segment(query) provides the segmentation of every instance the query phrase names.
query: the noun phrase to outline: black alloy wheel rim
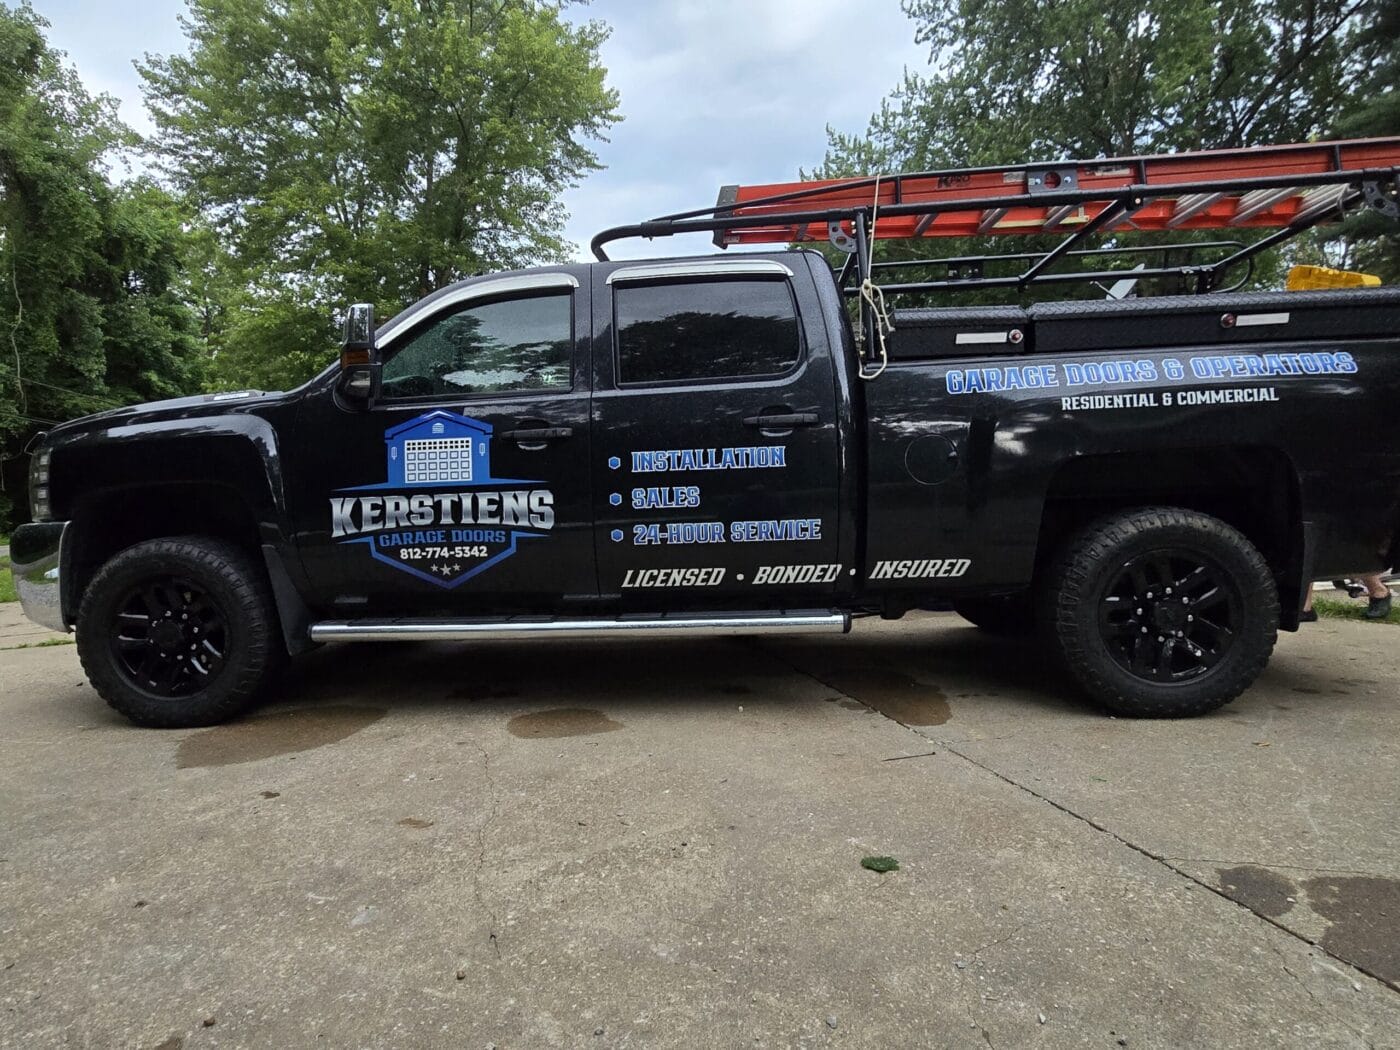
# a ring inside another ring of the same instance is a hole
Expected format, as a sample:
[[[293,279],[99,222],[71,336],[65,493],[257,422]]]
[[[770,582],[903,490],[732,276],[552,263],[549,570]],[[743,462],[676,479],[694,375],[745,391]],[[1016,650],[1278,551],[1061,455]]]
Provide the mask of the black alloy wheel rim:
[[[184,577],[158,575],[130,589],[118,604],[111,636],[112,651],[118,666],[135,687],[161,698],[177,698],[196,694],[209,686],[224,668],[228,646],[228,624],[222,611],[205,590]]]
[[[1215,561],[1195,551],[1179,548],[1165,548],[1138,555],[1124,563],[1112,576],[1099,601],[1098,626],[1102,640],[1115,662],[1135,677],[1148,682],[1171,685],[1197,680],[1217,667],[1234,644],[1243,624],[1243,601],[1237,584]]]

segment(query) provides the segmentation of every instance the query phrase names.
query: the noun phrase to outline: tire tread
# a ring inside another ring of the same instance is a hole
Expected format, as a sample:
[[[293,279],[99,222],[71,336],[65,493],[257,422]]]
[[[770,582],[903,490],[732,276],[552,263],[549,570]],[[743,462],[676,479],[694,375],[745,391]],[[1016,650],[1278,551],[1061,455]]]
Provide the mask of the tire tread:
[[[237,545],[214,537],[187,535],[143,541],[116,554],[96,572],[86,589],[79,607],[77,645],[81,664],[91,684],[109,705],[136,725],[152,728],[184,728],[212,725],[233,717],[254,706],[269,676],[280,662],[281,633],[271,590],[264,571]],[[145,558],[159,558],[162,562],[190,565],[215,577],[232,592],[233,608],[227,611],[230,620],[236,618],[246,627],[246,646],[232,657],[208,696],[197,695],[188,700],[155,700],[129,687],[106,653],[106,637],[85,643],[84,623],[97,614],[96,609],[133,563]]]
[[[1042,597],[1042,619],[1052,646],[1070,672],[1090,695],[1113,712],[1131,717],[1158,718],[1193,717],[1211,712],[1233,701],[1253,683],[1266,666],[1277,639],[1279,600],[1267,562],[1248,539],[1222,520],[1200,512],[1174,507],[1148,507],[1118,512],[1098,520],[1073,536],[1062,548],[1047,577]],[[1230,546],[1249,563],[1249,578],[1239,580],[1244,609],[1263,611],[1263,637],[1257,640],[1242,636],[1235,644],[1244,648],[1227,677],[1211,676],[1211,690],[1167,692],[1146,682],[1141,692],[1131,693],[1114,677],[1112,658],[1089,650],[1080,628],[1079,611],[1082,598],[1092,589],[1093,579],[1113,552],[1148,531],[1198,532]]]

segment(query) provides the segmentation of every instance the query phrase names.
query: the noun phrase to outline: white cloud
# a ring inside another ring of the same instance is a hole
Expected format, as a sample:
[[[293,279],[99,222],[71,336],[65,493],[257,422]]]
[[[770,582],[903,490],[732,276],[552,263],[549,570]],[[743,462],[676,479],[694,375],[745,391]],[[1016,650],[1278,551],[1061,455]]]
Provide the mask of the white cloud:
[[[564,196],[572,217],[567,232],[585,254],[589,238],[600,229],[712,203],[721,184],[787,181],[820,162],[825,153],[827,125],[859,131],[906,68],[925,62],[924,47],[914,44],[914,28],[894,0],[692,0],[644,5],[618,0],[599,0],[574,17],[597,17],[611,24],[614,32],[602,51],[611,84],[619,90],[624,120],[597,151],[606,168]],[[621,243],[609,252],[617,257],[712,251],[708,237],[699,235],[667,241]]]
[[[905,66],[922,66],[927,60],[896,0],[598,0],[569,10],[573,20],[600,19],[613,28],[602,55],[625,118],[596,149],[606,168],[564,195],[571,217],[566,230],[584,258],[591,235],[603,228],[712,203],[721,184],[786,181],[823,159],[827,125],[858,132],[884,96],[895,87]],[[144,134],[152,130],[132,62],[146,53],[168,54],[185,46],[177,18],[184,10],[183,0],[142,0],[139,4],[92,0],[36,0],[36,10],[50,21],[49,41],[68,55],[91,90],[108,92],[120,100],[123,120]],[[617,257],[711,251],[708,236],[617,246]]]

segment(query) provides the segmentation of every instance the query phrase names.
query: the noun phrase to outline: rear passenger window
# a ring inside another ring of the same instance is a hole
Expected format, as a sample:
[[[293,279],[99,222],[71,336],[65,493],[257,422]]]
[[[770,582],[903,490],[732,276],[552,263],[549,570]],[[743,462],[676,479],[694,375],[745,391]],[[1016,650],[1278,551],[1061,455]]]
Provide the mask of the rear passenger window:
[[[786,281],[746,279],[615,286],[614,291],[615,323],[619,385],[631,385],[718,379],[738,379],[780,375],[794,368],[800,356],[800,340],[795,306]]]

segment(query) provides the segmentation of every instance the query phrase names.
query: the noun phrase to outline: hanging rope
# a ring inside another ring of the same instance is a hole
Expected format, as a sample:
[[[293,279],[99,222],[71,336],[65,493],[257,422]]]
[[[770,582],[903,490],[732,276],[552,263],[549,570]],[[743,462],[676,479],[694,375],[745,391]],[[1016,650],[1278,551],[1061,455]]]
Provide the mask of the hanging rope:
[[[858,374],[860,379],[870,381],[879,377],[886,370],[888,359],[885,334],[893,330],[888,314],[882,289],[872,282],[873,256],[878,218],[879,194],[881,176],[877,175],[875,179],[871,224],[867,241],[867,256],[865,262],[865,275],[860,286],[859,307],[859,325],[863,337],[865,332],[865,311],[867,303],[871,311],[880,359],[879,369],[867,374],[863,354],[859,365]]]

